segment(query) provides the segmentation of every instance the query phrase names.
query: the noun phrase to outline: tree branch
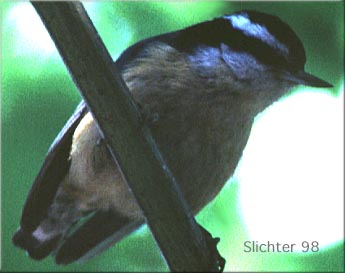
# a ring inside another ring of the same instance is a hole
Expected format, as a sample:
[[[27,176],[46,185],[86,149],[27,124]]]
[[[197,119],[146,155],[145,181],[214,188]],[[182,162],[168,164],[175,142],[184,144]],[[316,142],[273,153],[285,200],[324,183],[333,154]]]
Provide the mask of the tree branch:
[[[121,167],[123,174],[137,201],[143,211],[149,226],[164,256],[171,271],[218,271],[218,263],[212,251],[208,249],[209,243],[191,213],[172,174],[163,159],[148,128],[143,121],[126,85],[121,77],[104,45],[81,3],[77,2],[42,2],[38,1],[32,3],[44,23],[55,43],[78,88],[94,117],[113,157]]]

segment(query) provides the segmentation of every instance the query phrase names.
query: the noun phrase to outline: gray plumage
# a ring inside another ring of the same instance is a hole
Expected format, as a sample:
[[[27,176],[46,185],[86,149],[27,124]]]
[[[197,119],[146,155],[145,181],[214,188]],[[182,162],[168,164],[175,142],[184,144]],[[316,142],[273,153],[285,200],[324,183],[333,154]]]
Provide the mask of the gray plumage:
[[[298,84],[330,87],[327,83],[304,72],[305,54],[302,44],[290,28],[276,17],[255,12],[241,12],[233,15],[217,18],[213,21],[202,23],[183,30],[144,40],[125,51],[116,63],[135,100],[138,104],[167,163],[179,183],[185,198],[195,214],[215,197],[235,170],[248,139],[254,117],[282,96],[292,87]],[[58,181],[57,192],[53,200],[44,201],[49,205],[34,221],[30,222],[34,202],[30,195],[24,210],[21,227],[14,237],[15,244],[26,249],[33,258],[41,259],[56,249],[58,263],[67,263],[85,257],[89,258],[119,240],[144,222],[143,216],[125,182],[117,165],[113,161],[90,113],[84,111],[67,130],[73,139],[66,145],[68,153],[63,153],[68,164],[63,178]],[[88,224],[72,235],[69,231],[72,224],[91,212],[96,212],[95,217]],[[44,171],[39,177],[37,186],[30,194],[34,196],[46,182],[44,176],[49,171]],[[287,30],[289,40],[272,34],[277,26]],[[79,251],[77,245],[81,243],[86,243]],[[60,138],[51,151],[60,145]],[[50,163],[46,162],[43,169],[47,170]],[[95,232],[94,239],[87,233]],[[197,36],[190,38],[192,32]],[[262,54],[271,54],[263,58]],[[230,34],[223,39],[224,34]]]

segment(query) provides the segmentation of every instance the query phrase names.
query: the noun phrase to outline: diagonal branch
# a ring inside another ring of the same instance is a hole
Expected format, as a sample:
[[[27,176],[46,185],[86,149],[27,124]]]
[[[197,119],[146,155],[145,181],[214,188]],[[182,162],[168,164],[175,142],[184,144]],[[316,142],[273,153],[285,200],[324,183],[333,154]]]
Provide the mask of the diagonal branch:
[[[113,157],[120,165],[125,178],[144,214],[148,224],[164,256],[171,271],[218,271],[218,264],[212,250],[208,249],[209,243],[204,233],[197,224],[181,193],[177,184],[162,157],[148,128],[143,121],[135,103],[131,97],[127,87],[113,63],[110,56],[81,3],[77,2],[42,2],[38,1],[32,3],[44,23],[55,43],[78,88],[94,117]]]

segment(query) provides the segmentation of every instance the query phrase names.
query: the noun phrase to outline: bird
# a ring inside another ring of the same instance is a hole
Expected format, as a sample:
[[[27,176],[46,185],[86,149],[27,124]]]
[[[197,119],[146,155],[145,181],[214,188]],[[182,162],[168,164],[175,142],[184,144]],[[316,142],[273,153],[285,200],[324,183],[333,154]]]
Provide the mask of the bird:
[[[291,27],[277,16],[253,10],[242,10],[195,24],[185,28],[145,39],[127,48],[114,63],[128,87],[164,158],[179,184],[184,197],[194,214],[200,212],[219,192],[233,174],[248,140],[254,119],[260,113],[296,86],[301,85],[330,89],[331,84],[305,71],[306,55],[303,44]],[[121,174],[120,168],[112,157],[85,102],[81,101],[73,114],[51,145],[41,168],[29,192],[23,209],[19,227],[14,233],[12,240],[14,245],[25,250],[32,259],[39,260],[53,254],[56,264],[67,264],[77,261],[85,261],[97,255],[127,236],[145,223],[145,218]]]

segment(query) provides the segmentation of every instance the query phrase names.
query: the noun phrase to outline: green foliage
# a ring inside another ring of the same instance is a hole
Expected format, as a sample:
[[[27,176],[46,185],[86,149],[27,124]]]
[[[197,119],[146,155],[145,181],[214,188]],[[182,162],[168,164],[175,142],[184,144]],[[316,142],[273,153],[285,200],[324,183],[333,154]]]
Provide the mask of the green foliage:
[[[26,37],[21,31],[19,21],[25,21],[18,9],[27,9],[35,15],[30,3],[0,3],[3,10],[2,28],[3,32],[2,41],[2,135],[2,271],[166,271],[167,268],[151,235],[146,226],[101,255],[83,264],[74,264],[67,266],[56,266],[51,257],[37,263],[30,259],[20,250],[12,245],[11,238],[18,226],[22,207],[33,180],[37,174],[49,146],[79,101],[80,97],[61,59],[56,51],[48,53],[39,49],[43,44],[43,40],[34,40],[32,45],[27,42],[29,38],[35,37],[35,30],[33,26],[26,30]],[[332,83],[339,87],[343,84],[344,17],[343,10],[343,2],[326,2],[322,3],[294,2],[273,3],[261,2],[145,2],[87,2],[85,5],[94,23],[114,59],[127,47],[141,39],[187,26],[191,24],[240,9],[254,9],[278,15],[290,24],[302,38],[308,54],[307,70]],[[198,215],[198,219],[214,236],[222,238],[219,246],[221,253],[227,260],[226,270],[319,271],[342,271],[344,262],[344,248],[340,243],[317,254],[305,256],[295,254],[287,255],[272,254],[261,256],[243,254],[241,245],[247,236],[237,201],[238,196],[237,183],[235,182],[226,186],[215,200]],[[315,21],[321,28],[315,29]]]

